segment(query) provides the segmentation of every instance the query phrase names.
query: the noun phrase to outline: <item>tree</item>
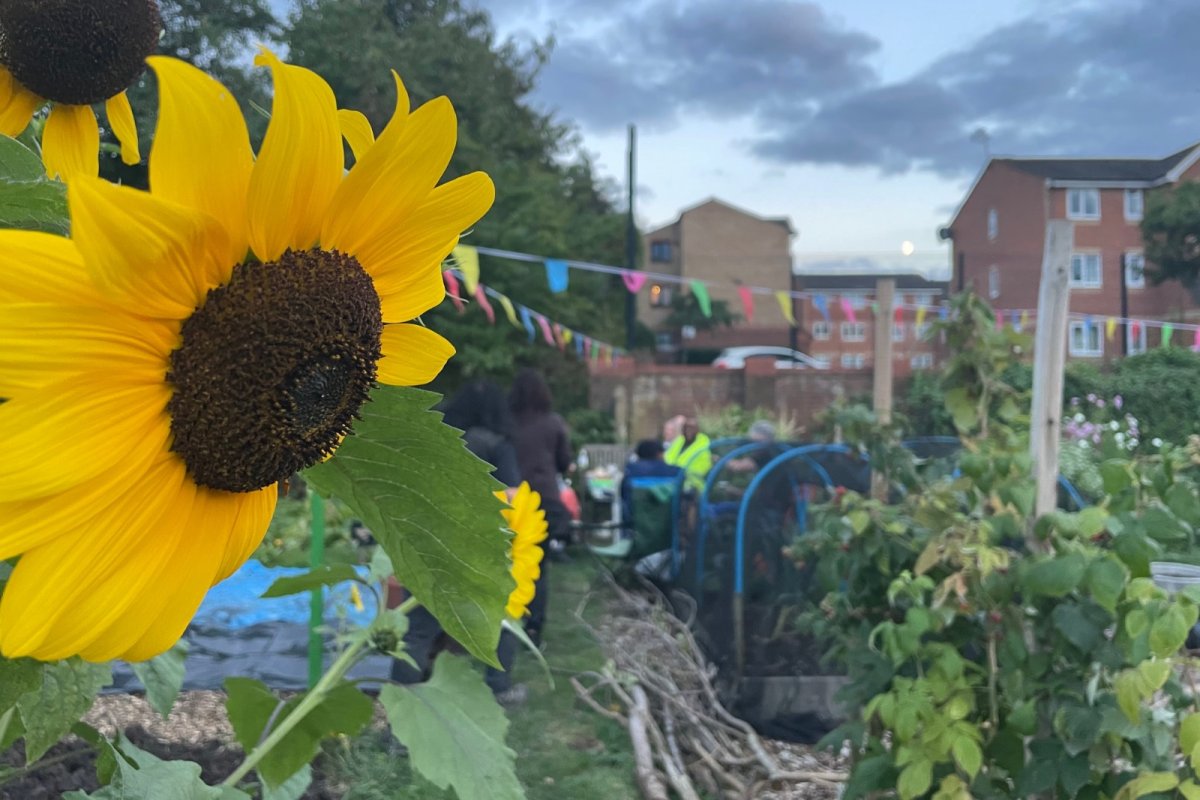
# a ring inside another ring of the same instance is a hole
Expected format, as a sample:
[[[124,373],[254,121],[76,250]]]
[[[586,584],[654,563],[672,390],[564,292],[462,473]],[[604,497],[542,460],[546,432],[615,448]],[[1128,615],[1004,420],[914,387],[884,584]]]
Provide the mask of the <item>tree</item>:
[[[1180,184],[1170,191],[1151,193],[1141,227],[1145,246],[1146,274],[1155,285],[1170,280],[1177,280],[1189,288],[1195,288],[1200,274],[1200,183],[1189,182]]]
[[[708,331],[723,327],[731,327],[739,321],[741,317],[730,310],[728,302],[723,300],[710,300],[710,315],[704,314],[695,295],[689,292],[676,294],[671,300],[669,313],[662,323],[662,327],[675,330],[690,326],[698,331]]]

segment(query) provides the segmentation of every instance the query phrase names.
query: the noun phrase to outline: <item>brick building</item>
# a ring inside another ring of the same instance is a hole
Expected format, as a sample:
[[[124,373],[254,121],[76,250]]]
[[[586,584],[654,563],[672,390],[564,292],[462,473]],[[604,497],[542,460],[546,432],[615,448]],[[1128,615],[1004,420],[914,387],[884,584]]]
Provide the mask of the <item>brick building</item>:
[[[788,218],[765,218],[715,199],[710,199],[682,211],[677,220],[643,235],[643,258],[644,270],[711,282],[710,295],[714,301],[725,301],[734,313],[742,314],[737,282],[779,290],[790,289],[791,271],[790,243],[795,232]],[[752,322],[696,334],[687,344],[689,348],[715,350],[738,345],[789,345],[789,327],[776,303],[769,297],[758,297]],[[661,352],[678,347],[681,331],[663,327],[673,299],[685,289],[678,283],[649,281],[639,295],[638,319],[655,331]]]
[[[972,186],[941,236],[951,239],[954,289],[971,288],[999,309],[1035,309],[1037,302],[1046,226],[1050,219],[1067,219],[1076,223],[1071,265],[1070,311],[1091,316],[1093,320],[1071,320],[1068,351],[1073,358],[1102,359],[1140,352],[1157,343],[1158,330],[1150,330],[1148,342],[1146,326],[1119,326],[1111,342],[1105,335],[1107,317],[1191,321],[1197,316],[1197,300],[1176,281],[1152,287],[1143,274],[1144,260],[1140,223],[1148,195],[1180,182],[1200,179],[1200,143],[1160,159],[1106,158],[991,158]]]
[[[876,319],[872,309],[878,279],[888,277],[896,279],[896,305],[925,306],[929,309],[921,325],[917,325],[915,309],[903,311],[899,320],[892,319],[893,374],[900,378],[917,371],[933,368],[940,360],[940,343],[928,335],[929,325],[937,316],[937,306],[945,300],[948,284],[912,274],[838,274],[798,273],[796,287],[812,294],[796,301],[799,348],[827,363],[832,371],[861,372],[872,370],[874,365]],[[843,299],[853,313],[853,320],[844,308]]]

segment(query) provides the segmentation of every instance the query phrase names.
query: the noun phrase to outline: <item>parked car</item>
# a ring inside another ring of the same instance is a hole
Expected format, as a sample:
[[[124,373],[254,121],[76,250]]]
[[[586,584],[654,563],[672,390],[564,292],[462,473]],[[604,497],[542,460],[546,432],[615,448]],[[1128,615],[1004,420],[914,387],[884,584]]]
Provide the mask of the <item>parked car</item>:
[[[828,360],[815,358],[805,353],[784,347],[770,346],[745,346],[724,349],[712,363],[714,367],[729,369],[743,369],[748,359],[773,358],[777,369],[829,369]]]

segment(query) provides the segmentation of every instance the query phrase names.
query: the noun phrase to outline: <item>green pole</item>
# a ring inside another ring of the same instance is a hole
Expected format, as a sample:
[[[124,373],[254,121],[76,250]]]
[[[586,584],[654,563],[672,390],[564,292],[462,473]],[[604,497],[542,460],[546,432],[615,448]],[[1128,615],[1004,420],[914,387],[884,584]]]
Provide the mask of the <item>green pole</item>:
[[[316,587],[311,593],[308,652],[308,686],[311,690],[320,679],[323,672],[323,644],[318,628],[323,624],[323,587]],[[311,507],[311,527],[310,566],[315,569],[323,565],[325,541],[325,503],[323,498],[310,487]]]

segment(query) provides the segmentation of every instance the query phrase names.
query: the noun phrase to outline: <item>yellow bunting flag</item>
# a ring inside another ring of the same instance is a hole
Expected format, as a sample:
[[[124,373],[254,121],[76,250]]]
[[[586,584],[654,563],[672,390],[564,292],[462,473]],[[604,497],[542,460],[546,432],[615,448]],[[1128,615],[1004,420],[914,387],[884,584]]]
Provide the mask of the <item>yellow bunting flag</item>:
[[[520,329],[522,326],[517,317],[514,306],[509,298],[503,294],[499,294],[497,298],[504,310],[511,324]]]
[[[1110,341],[1113,339],[1117,325],[1117,320],[1110,316],[1106,321],[1106,339]]]
[[[1023,310],[1020,317],[1022,330],[1028,329],[1029,319],[1029,315],[1028,311]]]
[[[779,291],[774,294],[780,307],[782,313],[790,326],[795,327],[796,323],[792,306],[792,298],[787,291]]]
[[[927,312],[926,306],[922,305],[917,308],[915,319],[915,325],[919,328],[924,324]]]
[[[563,328],[561,332],[561,337],[564,344],[570,344],[574,337],[574,333],[571,329],[567,328]]]
[[[479,283],[480,273],[479,256],[476,248],[468,245],[456,245],[452,252],[458,269],[462,272],[468,296],[474,296],[476,287]]]

